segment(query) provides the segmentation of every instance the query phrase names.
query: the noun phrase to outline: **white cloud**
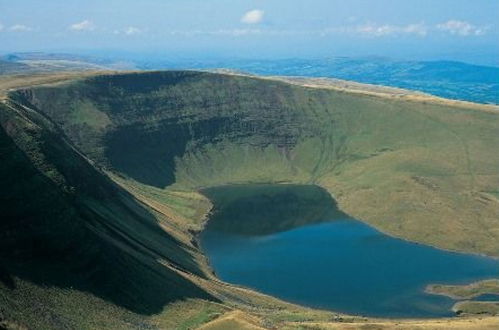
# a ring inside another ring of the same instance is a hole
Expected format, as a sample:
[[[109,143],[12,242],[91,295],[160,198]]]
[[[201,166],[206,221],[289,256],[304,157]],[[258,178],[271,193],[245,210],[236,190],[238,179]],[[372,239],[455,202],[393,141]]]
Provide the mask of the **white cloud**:
[[[379,37],[380,36],[385,36],[394,33],[395,28],[393,26],[389,25],[365,24],[366,25],[362,25],[355,27],[354,26],[353,32],[356,32],[360,34]]]
[[[342,35],[355,35],[371,37],[380,37],[394,35],[411,35],[421,37],[427,36],[429,29],[424,23],[417,23],[399,26],[395,25],[369,23],[361,25],[349,25],[332,27],[320,30],[298,30],[292,29],[288,30],[253,28],[206,30],[176,30],[168,32],[172,35],[195,36],[230,36],[235,37],[265,35],[266,36],[315,36]]]
[[[264,31],[260,29],[230,29],[226,30],[221,30],[213,31],[213,34],[220,35],[225,35],[237,37],[239,36],[254,35],[259,35],[263,33],[264,33]]]
[[[34,30],[30,27],[22,24],[15,24],[9,28],[10,31],[21,32],[26,32]]]
[[[421,36],[426,36],[428,32],[428,27],[423,23],[418,23],[416,24],[410,24],[404,27],[403,30],[405,33],[414,34]]]
[[[372,23],[368,23],[366,24],[352,27],[348,27],[336,29],[336,31],[343,32],[347,32],[359,34],[372,37],[380,37],[392,35],[414,35],[422,37],[426,36],[428,32],[428,27],[423,23],[417,23],[405,25],[395,25],[383,24],[383,25]]]
[[[250,24],[256,24],[262,22],[264,15],[264,11],[257,9],[246,12],[241,18],[241,22],[243,23]]]
[[[293,29],[285,30],[281,30],[262,28],[251,28],[208,30],[189,30],[185,31],[179,30],[167,32],[172,35],[195,36],[211,35],[216,36],[229,36],[233,37],[256,36],[319,36],[324,37],[332,35],[345,35],[354,37],[364,37],[375,38],[390,37],[423,38],[440,30],[447,31],[448,33],[462,35],[480,35],[485,33],[489,27],[477,27],[465,22],[450,21],[444,24],[432,25],[421,22],[397,25],[391,24],[383,24],[370,22],[362,24],[349,24],[329,27],[324,29],[312,30],[303,29],[299,30]]]
[[[490,27],[488,26],[476,26],[465,21],[449,20],[447,22],[435,25],[428,25],[423,22],[415,23],[404,25],[380,24],[371,22],[358,25],[352,25],[338,26],[325,29],[320,34],[324,36],[331,34],[345,34],[360,35],[370,37],[403,36],[401,35],[424,37],[431,33],[438,31],[442,31],[452,35],[465,36],[479,36],[485,34]]]
[[[230,29],[208,30],[175,30],[167,32],[171,35],[174,35],[190,37],[197,36],[225,36],[234,37],[255,36],[259,35],[272,36],[284,36],[307,35],[317,35],[317,31],[295,30],[277,30],[271,29],[249,28],[244,28],[240,29]]]
[[[447,32],[454,35],[465,36],[473,36],[471,35],[477,36],[485,34],[487,27],[479,27],[469,23],[470,22],[455,20],[450,20],[448,21],[437,25],[437,29]]]
[[[142,30],[136,27],[130,26],[124,30],[124,33],[127,35],[134,35],[139,34],[143,31]]]
[[[127,27],[122,29],[118,29],[113,31],[114,34],[121,35],[121,34],[129,36],[136,35],[143,33],[145,30],[133,26],[129,26]]]
[[[69,28],[70,30],[79,31],[93,31],[95,28],[95,26],[93,22],[89,20],[85,20],[83,21],[78,23],[72,24]]]
[[[170,31],[170,35],[193,36],[234,36],[234,37],[250,35],[268,34],[271,31],[264,31],[260,29],[221,29],[219,30],[196,30],[184,31],[178,30],[174,31]]]

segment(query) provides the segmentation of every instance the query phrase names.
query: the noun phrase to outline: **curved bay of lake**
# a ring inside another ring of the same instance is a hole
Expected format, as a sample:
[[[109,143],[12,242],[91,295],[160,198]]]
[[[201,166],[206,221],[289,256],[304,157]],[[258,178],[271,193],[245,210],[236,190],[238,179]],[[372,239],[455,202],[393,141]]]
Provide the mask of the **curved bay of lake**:
[[[499,277],[499,260],[480,256],[450,252],[390,237],[363,223],[352,218],[338,210],[335,202],[327,192],[317,186],[305,185],[234,185],[206,189],[202,191],[215,205],[205,229],[200,235],[201,246],[217,276],[227,282],[248,287],[293,303],[351,314],[382,317],[436,317],[453,315],[451,308],[455,301],[449,298],[425,293],[424,289],[429,283],[458,284]]]

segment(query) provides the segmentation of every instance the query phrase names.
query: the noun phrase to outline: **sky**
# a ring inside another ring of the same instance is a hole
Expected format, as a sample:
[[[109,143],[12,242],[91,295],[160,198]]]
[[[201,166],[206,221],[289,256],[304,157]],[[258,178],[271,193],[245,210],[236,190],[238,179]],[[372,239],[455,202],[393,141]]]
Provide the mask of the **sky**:
[[[118,53],[131,53],[149,56],[187,57],[192,58],[316,58],[336,56],[381,56],[402,59],[436,59],[457,60],[480,64],[499,65],[499,0],[139,0],[0,0],[0,52],[33,51],[109,54]]]

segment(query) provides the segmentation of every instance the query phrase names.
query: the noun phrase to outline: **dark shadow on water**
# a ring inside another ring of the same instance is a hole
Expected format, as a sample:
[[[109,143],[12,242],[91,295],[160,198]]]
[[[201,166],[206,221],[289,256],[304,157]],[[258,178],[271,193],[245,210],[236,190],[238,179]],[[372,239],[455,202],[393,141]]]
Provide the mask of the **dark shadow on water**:
[[[339,210],[330,194],[320,187],[312,185],[282,184],[278,185],[260,184],[252,184],[248,185],[230,185],[204,189],[200,191],[213,202],[214,208],[205,229],[240,235],[253,236],[262,236],[289,230],[299,227],[339,219],[345,219],[349,216]]]

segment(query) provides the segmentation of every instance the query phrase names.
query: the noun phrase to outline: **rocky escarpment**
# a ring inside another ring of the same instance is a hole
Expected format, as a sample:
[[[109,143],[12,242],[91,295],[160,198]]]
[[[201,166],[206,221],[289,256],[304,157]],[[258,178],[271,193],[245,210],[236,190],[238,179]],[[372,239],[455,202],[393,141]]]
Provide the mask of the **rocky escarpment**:
[[[254,79],[195,72],[160,72],[156,73],[103,76],[65,86],[21,91],[13,96],[19,102],[35,108],[49,117],[61,127],[66,135],[86,154],[106,168],[113,169],[145,184],[164,188],[176,182],[175,173],[175,159],[206,146],[225,142],[260,148],[275,146],[283,153],[289,153],[300,139],[314,134],[312,121],[306,116],[307,100],[298,99],[294,87],[281,83],[262,84]]]

